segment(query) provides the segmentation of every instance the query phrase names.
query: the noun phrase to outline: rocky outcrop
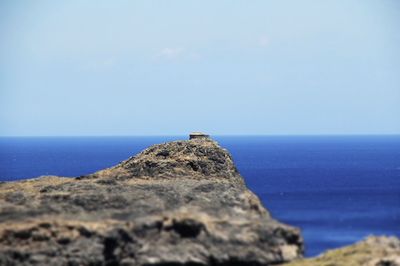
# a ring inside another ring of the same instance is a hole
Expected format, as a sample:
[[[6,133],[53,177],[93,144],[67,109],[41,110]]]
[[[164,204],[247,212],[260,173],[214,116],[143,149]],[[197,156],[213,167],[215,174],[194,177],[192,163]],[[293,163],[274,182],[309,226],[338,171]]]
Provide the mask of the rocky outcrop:
[[[381,237],[371,236],[362,241],[353,245],[342,248],[329,251],[315,258],[309,259],[303,259],[283,265],[288,266],[362,266],[400,266],[400,239],[396,237]]]
[[[298,229],[281,223],[273,219],[254,194],[247,189],[228,152],[209,138],[194,138],[186,141],[177,141],[153,146],[114,167],[76,178],[44,177],[24,181],[0,183],[0,265],[227,265],[272,265],[302,257],[303,241]]]

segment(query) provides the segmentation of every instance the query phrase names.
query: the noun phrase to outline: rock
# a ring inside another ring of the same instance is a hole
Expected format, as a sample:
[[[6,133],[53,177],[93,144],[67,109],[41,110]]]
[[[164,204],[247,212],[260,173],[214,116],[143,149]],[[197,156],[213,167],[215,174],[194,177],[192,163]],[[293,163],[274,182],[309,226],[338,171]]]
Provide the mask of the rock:
[[[379,237],[375,236],[371,236],[353,245],[342,248],[329,251],[315,258],[307,259],[302,259],[282,265],[287,266],[340,266],[344,265],[353,266],[400,266],[400,239],[396,237],[387,237],[383,236]]]
[[[178,178],[182,180],[182,176],[191,179],[203,180],[208,179],[229,179],[231,183],[243,183],[243,179],[238,172],[228,151],[222,148],[213,140],[206,138],[195,138],[189,141],[178,141],[155,145],[147,149],[112,168],[106,169],[80,179],[89,178],[107,177],[114,180],[116,179],[149,178],[154,179]]]
[[[113,167],[99,171],[90,175],[73,178],[49,176],[24,181],[3,183],[0,187],[0,265],[268,265],[280,263],[301,257],[303,252],[303,241],[298,229],[281,223],[271,217],[258,198],[247,189],[229,153],[210,138],[195,138],[185,141],[178,141],[155,145]]]
[[[201,132],[192,132],[191,134],[190,132],[189,139],[204,138],[209,138],[209,135],[206,134]]]

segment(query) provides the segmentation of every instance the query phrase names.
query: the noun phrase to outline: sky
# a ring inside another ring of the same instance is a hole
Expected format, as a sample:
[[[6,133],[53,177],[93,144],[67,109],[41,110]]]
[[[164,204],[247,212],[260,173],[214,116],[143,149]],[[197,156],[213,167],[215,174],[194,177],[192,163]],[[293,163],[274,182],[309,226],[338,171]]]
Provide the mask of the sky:
[[[101,136],[136,135],[185,135],[193,130],[219,135],[400,134],[400,1],[392,0],[263,1],[204,0],[200,1],[101,1],[97,0],[45,1],[1,0],[0,5],[0,136]]]

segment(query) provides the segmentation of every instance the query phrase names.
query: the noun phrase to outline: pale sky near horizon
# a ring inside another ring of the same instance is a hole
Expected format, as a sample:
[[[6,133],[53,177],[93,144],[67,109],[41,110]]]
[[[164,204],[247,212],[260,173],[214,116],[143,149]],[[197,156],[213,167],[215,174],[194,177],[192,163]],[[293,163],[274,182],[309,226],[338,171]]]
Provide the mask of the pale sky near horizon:
[[[300,134],[400,134],[400,1],[393,0],[277,1],[144,1],[42,1],[4,1],[0,1],[0,136],[164,135],[184,135],[191,131],[204,131],[211,134],[295,135]]]

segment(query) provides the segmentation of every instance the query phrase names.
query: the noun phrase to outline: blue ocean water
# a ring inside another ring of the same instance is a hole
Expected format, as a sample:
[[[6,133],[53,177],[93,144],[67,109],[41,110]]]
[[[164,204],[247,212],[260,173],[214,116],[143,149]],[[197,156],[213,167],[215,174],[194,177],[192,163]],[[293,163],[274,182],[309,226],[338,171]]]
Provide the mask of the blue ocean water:
[[[340,136],[272,137],[243,137],[216,137],[217,141],[231,152],[237,165],[247,184],[262,200],[273,216],[282,221],[301,228],[305,239],[307,256],[316,255],[328,249],[350,244],[372,234],[400,235],[400,136]],[[80,176],[115,164],[153,144],[187,137],[44,137],[42,138],[0,138],[0,180],[5,181],[15,180],[43,175]]]

